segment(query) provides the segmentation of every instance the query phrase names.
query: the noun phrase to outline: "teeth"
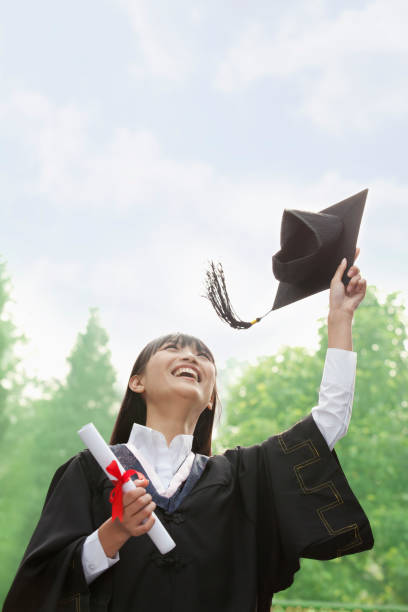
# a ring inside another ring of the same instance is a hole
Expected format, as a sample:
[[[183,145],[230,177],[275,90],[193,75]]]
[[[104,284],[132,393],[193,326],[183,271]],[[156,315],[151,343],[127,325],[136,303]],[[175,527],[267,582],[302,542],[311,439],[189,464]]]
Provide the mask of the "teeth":
[[[179,367],[181,368],[177,368],[173,373],[174,376],[180,376],[184,374],[182,373],[187,373],[192,374],[195,380],[198,381],[198,376],[196,371],[190,368],[186,367]]]

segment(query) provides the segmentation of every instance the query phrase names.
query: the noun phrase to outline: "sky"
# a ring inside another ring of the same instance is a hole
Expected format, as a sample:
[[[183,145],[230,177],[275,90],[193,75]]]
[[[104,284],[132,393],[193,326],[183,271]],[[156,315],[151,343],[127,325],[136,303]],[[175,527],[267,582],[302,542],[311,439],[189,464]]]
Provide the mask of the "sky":
[[[272,273],[271,258],[279,249],[282,210],[293,208],[317,212],[367,187],[369,191],[358,243],[361,274],[383,294],[399,290],[408,299],[407,264],[408,179],[406,175],[408,98],[408,4],[403,0],[274,0],[227,0],[221,3],[213,0],[94,0],[59,3],[48,0],[4,2],[0,9],[0,117],[1,253],[14,286],[10,315],[30,340],[22,353],[25,370],[46,379],[66,376],[66,360],[79,332],[85,329],[90,307],[99,307],[101,324],[108,330],[113,363],[121,385],[125,385],[136,356],[147,342],[163,333],[181,331],[201,337],[211,348],[221,368],[229,358],[253,361],[288,344],[316,349],[318,319],[328,314],[328,290],[277,311],[249,330],[235,331],[220,321],[203,295],[205,271],[209,260],[222,261],[232,302],[241,319],[251,320],[271,307],[278,284]]]

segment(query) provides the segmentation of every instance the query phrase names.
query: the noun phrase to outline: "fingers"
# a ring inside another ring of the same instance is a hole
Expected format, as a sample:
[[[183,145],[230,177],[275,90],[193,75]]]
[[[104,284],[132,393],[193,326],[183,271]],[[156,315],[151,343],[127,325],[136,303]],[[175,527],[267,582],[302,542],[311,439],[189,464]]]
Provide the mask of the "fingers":
[[[352,277],[346,289],[346,291],[349,296],[361,293],[361,294],[365,294],[366,290],[366,279],[362,279],[360,274],[356,274],[353,278]]]
[[[366,279],[361,279],[358,284],[358,289],[364,292],[364,294],[365,294],[367,286],[367,282]]]
[[[133,518],[135,524],[139,525],[143,524],[146,520],[147,519],[149,519],[153,511],[155,510],[156,506],[155,502],[151,501],[131,518]]]
[[[347,262],[346,258],[344,258],[339,265],[333,277],[332,282],[340,282],[345,270],[347,266]]]
[[[138,486],[135,489],[124,493],[123,496],[123,507],[125,508],[133,504],[138,500],[145,495],[146,495],[146,490],[144,487]]]
[[[140,478],[133,481],[136,487],[141,487],[145,488],[148,486],[149,482],[149,480],[144,477],[141,480]],[[141,476],[143,475],[139,473]]]
[[[340,263],[333,277],[332,281],[340,281],[347,267],[347,260],[344,258]],[[349,270],[347,274],[349,277],[353,277],[358,274],[359,274],[360,270],[356,265],[352,265]],[[360,253],[360,248],[357,247],[355,252],[354,263]]]
[[[137,499],[132,503],[128,505],[127,510],[127,516],[130,518],[135,516],[146,507],[151,503],[152,498],[150,494],[146,493],[146,494],[142,496]]]
[[[352,265],[347,274],[350,277],[352,277],[359,274],[360,273],[360,269],[356,266]]]
[[[137,527],[134,528],[132,535],[136,537],[144,534],[148,532],[152,527],[155,521],[155,517],[151,515],[149,518],[147,518],[146,522]]]
[[[156,504],[151,500],[147,505],[132,516],[127,522],[127,528],[130,534],[134,536],[138,536],[143,534],[147,532],[152,526],[155,520],[152,514],[156,507]]]
[[[123,499],[123,506],[124,510],[127,510],[128,515],[131,516],[137,512],[143,507],[152,499],[150,494],[142,487],[137,487],[135,490],[129,491],[124,494]]]
[[[346,290],[348,294],[350,294],[354,292],[357,286],[359,281],[361,280],[361,275],[359,274],[357,274],[351,278],[347,286],[347,288]]]
[[[125,493],[123,497],[123,507],[124,507],[122,524],[129,534],[133,536],[138,536],[149,531],[154,522],[154,517],[152,517],[152,513],[156,507],[156,505],[152,500],[152,496],[142,487],[137,487],[135,490]]]
[[[338,267],[332,279],[330,286],[330,308],[342,308],[354,311],[365,297],[367,286],[366,280],[361,278],[360,269],[353,263],[347,272],[348,282],[346,286],[342,283],[342,279],[347,267],[347,262],[344,257]],[[354,262],[360,253],[360,249],[356,247]]]

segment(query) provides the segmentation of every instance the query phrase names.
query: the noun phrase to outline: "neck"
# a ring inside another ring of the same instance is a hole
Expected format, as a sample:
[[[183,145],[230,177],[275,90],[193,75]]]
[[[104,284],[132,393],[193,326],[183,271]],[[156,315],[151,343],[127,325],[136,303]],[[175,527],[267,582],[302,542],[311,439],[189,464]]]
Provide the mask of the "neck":
[[[184,411],[172,411],[167,409],[165,412],[152,406],[148,406],[147,409],[146,426],[162,433],[165,436],[168,446],[174,437],[180,434],[184,434],[193,435],[198,416],[196,419],[191,419],[191,413],[186,414]],[[169,414],[171,414],[171,418],[169,418]]]

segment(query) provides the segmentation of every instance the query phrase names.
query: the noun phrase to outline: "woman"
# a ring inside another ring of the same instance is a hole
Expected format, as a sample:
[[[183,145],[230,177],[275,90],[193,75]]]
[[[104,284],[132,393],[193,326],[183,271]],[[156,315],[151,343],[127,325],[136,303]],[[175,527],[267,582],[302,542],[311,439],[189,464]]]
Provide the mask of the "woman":
[[[60,467],[53,479],[41,517],[5,603],[4,612],[19,610],[51,611],[56,610],[107,611],[244,612],[269,610],[273,594],[291,585],[301,557],[327,559],[372,548],[373,540],[368,520],[349,487],[332,447],[348,428],[354,385],[355,355],[352,351],[351,325],[354,311],[365,296],[366,284],[355,265],[348,271],[351,279],[346,289],[341,280],[346,264],[344,259],[331,281],[328,326],[328,351],[318,404],[310,415],[285,432],[252,447],[232,449],[220,456],[210,456],[212,427],[216,400],[216,371],[212,354],[200,340],[180,334],[163,337],[147,345],[135,363],[111,439],[112,449],[126,469],[140,470],[149,478],[136,480],[137,489],[124,495],[123,521],[112,521],[109,494],[113,486],[86,450]],[[163,557],[145,534],[152,525],[154,510],[176,542],[176,548]]]

